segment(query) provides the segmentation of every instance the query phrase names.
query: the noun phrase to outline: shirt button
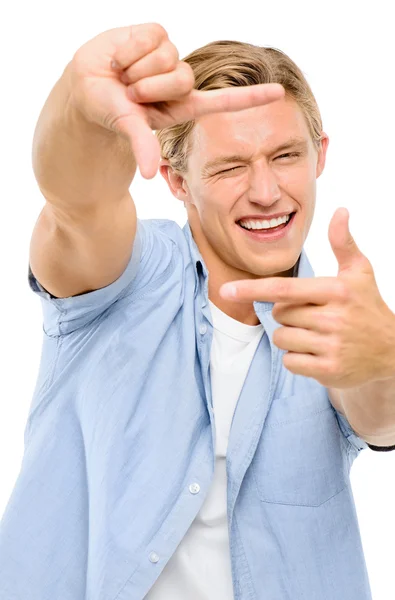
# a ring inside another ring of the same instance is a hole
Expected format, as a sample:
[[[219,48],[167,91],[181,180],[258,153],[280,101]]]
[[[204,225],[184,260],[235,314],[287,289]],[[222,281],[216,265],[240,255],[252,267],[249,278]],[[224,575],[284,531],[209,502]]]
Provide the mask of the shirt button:
[[[200,489],[200,485],[198,483],[194,483],[190,485],[189,488],[190,493],[195,494],[199,493]]]
[[[159,561],[159,557],[157,553],[153,552],[151,552],[151,554],[149,556],[149,560],[153,563],[157,563]]]
[[[202,324],[201,326],[200,324],[199,331],[202,336],[203,335],[207,332],[207,328],[206,324]]]

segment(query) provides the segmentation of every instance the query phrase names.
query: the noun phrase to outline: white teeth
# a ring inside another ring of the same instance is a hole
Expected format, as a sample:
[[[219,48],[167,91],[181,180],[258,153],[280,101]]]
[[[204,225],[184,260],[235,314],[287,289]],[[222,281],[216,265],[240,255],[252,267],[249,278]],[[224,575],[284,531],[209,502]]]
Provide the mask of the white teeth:
[[[276,219],[266,220],[258,220],[260,221],[255,220],[239,221],[239,223],[243,228],[250,229],[267,229],[275,227],[281,224],[285,223],[290,219],[290,215],[287,215]]]

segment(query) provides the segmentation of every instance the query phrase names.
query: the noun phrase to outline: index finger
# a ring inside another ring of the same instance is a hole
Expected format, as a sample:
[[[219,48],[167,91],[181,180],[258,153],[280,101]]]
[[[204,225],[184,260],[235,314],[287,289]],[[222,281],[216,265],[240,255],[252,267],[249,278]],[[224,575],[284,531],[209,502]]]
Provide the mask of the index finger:
[[[223,88],[218,90],[192,90],[186,101],[190,105],[190,109],[192,113],[192,118],[196,118],[208,114],[218,112],[229,112],[236,111],[267,104],[280,99],[285,95],[285,91],[282,85],[275,83],[269,83],[267,84],[261,84]]]
[[[225,284],[220,289],[221,295],[225,298],[241,302],[251,302],[255,301],[264,302],[282,302],[324,305],[330,301],[336,299],[341,291],[337,277],[302,278],[272,277],[253,280],[240,280]],[[235,288],[235,294],[232,294],[232,288]]]

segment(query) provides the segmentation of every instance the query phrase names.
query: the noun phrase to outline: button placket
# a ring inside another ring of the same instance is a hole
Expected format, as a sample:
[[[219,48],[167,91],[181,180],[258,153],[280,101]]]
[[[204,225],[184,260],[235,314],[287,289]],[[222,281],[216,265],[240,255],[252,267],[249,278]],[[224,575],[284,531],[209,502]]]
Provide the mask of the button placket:
[[[207,332],[207,325],[203,323],[203,324],[200,325],[199,330],[200,334],[203,335]]]

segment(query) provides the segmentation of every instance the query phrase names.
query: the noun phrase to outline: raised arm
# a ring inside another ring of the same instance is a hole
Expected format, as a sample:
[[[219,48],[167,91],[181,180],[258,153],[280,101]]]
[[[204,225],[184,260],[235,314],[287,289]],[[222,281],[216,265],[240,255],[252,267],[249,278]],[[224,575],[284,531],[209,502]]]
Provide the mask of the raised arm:
[[[191,67],[179,59],[178,52],[161,25],[152,23],[107,30],[89,41],[77,51],[52,90],[40,114],[33,141],[33,167],[38,184],[46,202],[34,228],[30,248],[30,266],[34,276],[47,291],[59,298],[74,296],[107,286],[120,277],[131,258],[136,229],[136,211],[129,189],[138,165],[143,176],[150,179],[156,174],[160,157],[159,143],[152,131],[196,118],[207,113],[239,110],[275,101],[283,96],[285,90],[277,84],[268,84],[201,92],[194,89],[195,80]],[[134,93],[134,100],[129,96],[131,89]]]

